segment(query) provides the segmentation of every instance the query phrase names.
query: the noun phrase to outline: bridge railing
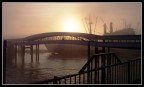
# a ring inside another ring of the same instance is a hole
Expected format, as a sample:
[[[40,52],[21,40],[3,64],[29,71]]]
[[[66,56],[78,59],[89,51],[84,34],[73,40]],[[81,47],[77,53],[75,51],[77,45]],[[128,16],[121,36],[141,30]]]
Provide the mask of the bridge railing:
[[[122,63],[114,63],[111,65],[104,66],[96,68],[93,69],[93,68],[89,70],[77,73],[78,74],[73,74],[60,77],[54,77],[54,79],[47,80],[33,83],[31,84],[140,84],[141,78],[141,59],[137,59],[135,60],[130,60],[126,62]]]
[[[31,40],[25,39],[18,40],[15,42],[20,44],[24,43],[28,43],[27,44],[31,42],[47,41],[56,40],[75,40],[88,41],[92,41],[98,43],[104,42],[107,43],[141,43],[141,38],[139,34],[139,36],[137,35],[121,35],[117,36],[119,35],[111,36],[95,36],[95,38],[93,37],[89,37],[75,36],[66,35],[62,35],[60,36],[56,36],[42,37],[35,39]]]
[[[95,54],[89,59],[79,72],[80,73],[84,71],[90,70],[98,68],[105,66],[112,65],[120,63],[122,63],[120,59],[117,57],[115,53],[109,52],[110,53],[105,53]]]

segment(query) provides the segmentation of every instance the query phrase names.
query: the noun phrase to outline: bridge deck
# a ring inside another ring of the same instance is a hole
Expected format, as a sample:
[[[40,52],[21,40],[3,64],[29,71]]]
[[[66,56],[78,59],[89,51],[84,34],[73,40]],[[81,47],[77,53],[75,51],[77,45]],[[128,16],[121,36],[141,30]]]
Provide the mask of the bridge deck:
[[[45,33],[33,35],[22,39],[15,42],[15,44],[20,45],[27,45],[44,44],[69,44],[84,45],[88,45],[89,40],[91,42],[91,46],[95,46],[100,47],[98,46],[105,47],[115,47],[122,48],[120,47],[129,48],[139,48],[137,49],[141,48],[141,35],[122,35],[102,36],[90,34],[82,33],[63,32],[53,32],[49,33]]]

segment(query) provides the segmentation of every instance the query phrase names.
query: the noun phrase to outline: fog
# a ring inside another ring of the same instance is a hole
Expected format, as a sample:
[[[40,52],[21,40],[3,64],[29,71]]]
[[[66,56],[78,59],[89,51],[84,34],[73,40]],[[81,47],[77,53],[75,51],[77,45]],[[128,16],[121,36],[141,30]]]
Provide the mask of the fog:
[[[142,11],[142,4],[140,3],[125,3],[127,2],[119,3],[112,3],[95,2],[91,3],[91,2],[68,3],[56,2],[58,3],[46,2],[48,3],[30,2],[3,2],[2,5],[2,23],[3,37],[4,39],[15,38],[22,38],[31,35],[39,33],[50,32],[63,32],[61,31],[67,32],[67,29],[63,29],[61,23],[63,23],[66,21],[65,17],[72,17],[78,20],[79,24],[80,27],[78,31],[86,33],[86,32],[82,23],[81,19],[85,18],[90,16],[94,26],[96,19],[96,17],[98,17],[96,31],[102,34],[103,34],[103,25],[105,22],[109,28],[109,22],[113,22],[114,31],[120,29],[124,28],[124,21],[133,28],[136,29],[136,34],[140,34],[141,33]]]

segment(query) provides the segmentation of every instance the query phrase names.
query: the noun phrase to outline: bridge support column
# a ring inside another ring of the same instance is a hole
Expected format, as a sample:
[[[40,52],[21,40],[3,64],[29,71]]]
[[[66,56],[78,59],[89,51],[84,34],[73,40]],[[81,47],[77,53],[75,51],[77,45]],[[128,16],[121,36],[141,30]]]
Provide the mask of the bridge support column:
[[[36,53],[36,62],[37,60],[37,43],[36,46],[36,51],[35,49]]]
[[[30,49],[31,53],[31,62],[33,62],[33,46],[32,44]]]
[[[38,45],[38,63],[39,61],[39,43]]]
[[[17,62],[17,45],[15,43],[14,47],[15,51],[15,58],[14,56],[15,60],[15,65]]]
[[[25,52],[25,46],[22,45],[21,47],[22,53],[21,51],[22,59],[22,64],[24,64],[24,60]]]
[[[36,60],[38,63],[39,59],[39,44],[36,44]]]

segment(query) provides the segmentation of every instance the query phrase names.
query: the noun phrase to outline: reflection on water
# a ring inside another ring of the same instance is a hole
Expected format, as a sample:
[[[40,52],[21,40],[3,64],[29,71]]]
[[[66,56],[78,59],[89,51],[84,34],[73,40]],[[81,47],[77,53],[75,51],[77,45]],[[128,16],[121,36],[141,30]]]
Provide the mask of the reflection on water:
[[[65,55],[66,54],[53,54],[45,52],[46,53],[40,53],[40,57],[39,62],[36,62],[36,56],[34,53],[33,58],[33,63],[31,63],[31,57],[29,53],[26,53],[25,56],[24,62],[22,62],[22,57],[18,53],[17,62],[16,64],[14,58],[11,63],[10,60],[11,58],[12,60],[12,56],[7,56],[6,71],[6,84],[21,84],[30,83],[43,80],[51,79],[55,76],[63,76],[65,75],[77,73],[82,67],[86,62],[87,60],[87,54],[77,54],[73,55],[69,54]],[[140,50],[124,49],[111,49],[111,52],[115,52],[122,61],[126,61],[129,59],[133,59],[137,58],[141,56],[141,52]]]
[[[40,53],[40,58],[39,62],[36,62],[36,57],[34,53],[34,60],[32,64],[31,61],[31,57],[29,53],[26,53],[24,61],[24,63],[22,63],[22,59],[19,54],[18,56],[16,65],[14,58],[13,61],[11,65],[9,64],[7,64],[6,75],[6,84],[20,84],[29,83],[37,81],[45,80],[53,78],[55,76],[61,76],[70,74],[77,73],[85,63],[87,59],[87,58],[84,54],[84,56],[77,55],[71,56],[72,55],[67,56],[58,54],[53,55],[49,53]]]

